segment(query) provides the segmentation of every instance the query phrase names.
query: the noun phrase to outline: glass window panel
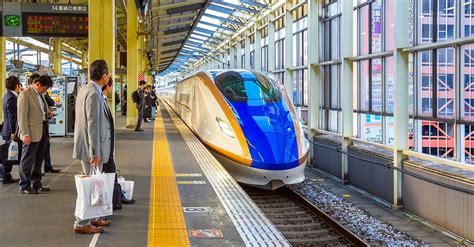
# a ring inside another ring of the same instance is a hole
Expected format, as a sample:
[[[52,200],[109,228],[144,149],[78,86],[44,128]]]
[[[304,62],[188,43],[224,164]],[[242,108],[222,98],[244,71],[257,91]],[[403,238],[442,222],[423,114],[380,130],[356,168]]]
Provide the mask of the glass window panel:
[[[474,121],[474,55],[474,45],[464,45],[461,49],[461,55],[464,57],[461,61],[462,65],[461,66],[461,79],[464,81],[461,83],[462,89],[461,102],[463,102],[461,105],[461,116],[466,120]]]
[[[302,54],[303,58],[302,65],[305,66],[307,65],[307,30],[306,30],[301,33],[302,37],[302,43],[303,41],[302,48]]]
[[[408,128],[408,145],[409,149],[413,150],[415,147],[415,128],[414,123],[415,123],[414,119],[409,119]]]
[[[418,25],[418,43],[420,44],[429,43],[433,42],[433,7],[432,0],[423,0],[419,1],[420,5],[418,9],[419,9]]]
[[[331,67],[330,78],[331,76],[330,83],[331,105],[330,103],[331,108],[335,109],[339,108],[339,80],[338,65],[332,65]]]
[[[375,59],[371,60],[371,81],[372,91],[371,95],[372,99],[372,111],[375,112],[382,112],[383,105],[382,98],[383,100],[382,93],[382,59]]]
[[[439,49],[438,52],[437,84],[437,95],[438,99],[437,103],[438,113],[437,111],[438,117],[445,118],[454,118],[455,93],[454,84],[455,79],[454,76],[455,71],[454,62],[454,48],[446,48],[444,49]]]
[[[394,144],[394,118],[392,117],[387,116],[386,119],[385,132],[386,137],[385,144],[389,146],[393,146]]]
[[[417,68],[418,70],[417,85],[419,113],[424,116],[432,116],[433,106],[433,80],[432,57],[432,51],[424,51],[419,53],[418,54],[418,60],[417,64],[418,64]]]
[[[360,62],[360,83],[359,87],[360,103],[360,110],[367,111],[369,110],[369,62],[368,60],[364,60]]]
[[[455,32],[456,24],[455,15],[456,9],[455,0],[437,0],[438,2],[437,18],[438,26],[438,41],[446,40],[455,38]]]
[[[308,106],[308,90],[307,71],[308,70],[304,69],[302,71],[303,80],[302,81],[302,90],[303,90],[302,94],[303,100],[303,104],[304,106]]]
[[[454,128],[453,124],[446,123],[433,121],[421,121],[421,133],[422,137],[421,140],[421,144],[422,152],[427,154],[436,156],[444,158],[450,158],[454,156],[455,152]]]
[[[394,4],[396,0],[386,0],[386,9],[385,7],[386,13],[386,39],[385,38],[386,44],[386,50],[393,50],[394,48],[394,13],[393,8],[394,10]]]
[[[465,125],[464,128],[464,148],[465,162],[469,164],[474,164],[474,125]]]
[[[374,53],[381,52],[382,50],[383,38],[383,17],[382,2],[381,0],[377,0],[371,4],[371,52]]]
[[[370,6],[366,5],[359,10],[359,25],[360,29],[359,34],[359,38],[360,42],[359,46],[359,53],[360,55],[364,55],[369,53],[369,7]]]
[[[361,139],[364,140],[377,143],[383,143],[382,126],[382,116],[380,115],[362,114],[360,114],[361,120]]]
[[[395,69],[394,58],[392,57],[387,57],[385,60],[385,69],[386,73],[385,84],[385,92],[386,108],[386,112],[391,113],[393,113],[394,105],[394,83]]]
[[[462,30],[463,28],[462,35],[463,36],[469,36],[474,35],[474,2],[471,0],[463,0],[462,7],[461,16]]]
[[[359,97],[358,95],[360,91],[359,85],[361,80],[359,79],[358,74],[359,69],[358,66],[357,62],[353,62],[353,106],[354,110],[360,109],[361,108],[361,104],[359,102]]]
[[[335,18],[330,21],[331,23],[331,36],[330,40],[331,54],[331,60],[335,60],[339,59],[339,41],[340,43],[339,34],[339,18]]]
[[[329,118],[328,131],[337,132],[338,132],[338,118],[339,114],[338,111],[329,110]]]

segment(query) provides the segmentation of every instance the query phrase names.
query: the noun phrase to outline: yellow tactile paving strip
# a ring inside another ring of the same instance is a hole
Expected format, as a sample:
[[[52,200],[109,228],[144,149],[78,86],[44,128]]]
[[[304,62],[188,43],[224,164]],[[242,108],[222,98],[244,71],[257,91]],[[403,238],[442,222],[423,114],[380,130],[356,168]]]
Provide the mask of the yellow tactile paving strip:
[[[150,197],[150,210],[148,234],[148,246],[190,246],[184,217],[181,204],[172,160],[167,139],[164,124],[159,109],[155,121],[154,131],[153,154],[151,182]]]

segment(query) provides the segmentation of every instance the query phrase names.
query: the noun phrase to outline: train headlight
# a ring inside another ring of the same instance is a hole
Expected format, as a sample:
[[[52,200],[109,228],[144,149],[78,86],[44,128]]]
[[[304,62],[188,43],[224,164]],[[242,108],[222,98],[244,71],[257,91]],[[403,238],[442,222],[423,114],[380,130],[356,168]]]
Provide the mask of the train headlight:
[[[223,133],[233,138],[235,137],[235,136],[232,129],[228,123],[224,120],[219,117],[216,117],[216,120],[219,126]]]

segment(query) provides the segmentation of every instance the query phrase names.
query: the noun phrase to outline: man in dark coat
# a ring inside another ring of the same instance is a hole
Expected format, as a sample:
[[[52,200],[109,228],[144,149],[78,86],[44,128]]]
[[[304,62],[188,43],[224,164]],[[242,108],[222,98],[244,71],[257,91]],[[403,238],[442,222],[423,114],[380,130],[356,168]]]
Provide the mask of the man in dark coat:
[[[19,80],[16,76],[11,76],[6,79],[6,87],[8,91],[3,98],[3,108],[4,122],[2,130],[2,136],[6,143],[10,143],[15,137],[17,130],[17,98],[19,93],[21,89],[21,85]],[[12,164],[6,161],[2,161],[3,165],[3,184],[8,184],[16,183],[20,180],[12,178],[11,174],[12,168]],[[3,149],[4,148],[8,148],[8,145],[4,145]],[[21,158],[21,153],[17,156]],[[21,147],[21,143],[17,146]],[[21,149],[19,148],[19,153]]]

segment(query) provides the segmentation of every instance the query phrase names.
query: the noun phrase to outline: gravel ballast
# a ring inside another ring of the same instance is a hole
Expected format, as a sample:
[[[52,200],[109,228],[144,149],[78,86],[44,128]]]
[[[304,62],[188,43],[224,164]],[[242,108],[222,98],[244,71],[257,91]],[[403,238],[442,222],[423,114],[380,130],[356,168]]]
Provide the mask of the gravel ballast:
[[[423,245],[423,242],[410,236],[402,231],[397,229],[389,223],[383,222],[366,211],[360,208],[356,205],[333,193],[323,185],[311,180],[298,184],[289,187],[299,193],[317,206],[326,213],[337,220],[346,227],[361,237],[367,242],[372,245],[409,246],[418,246]]]

